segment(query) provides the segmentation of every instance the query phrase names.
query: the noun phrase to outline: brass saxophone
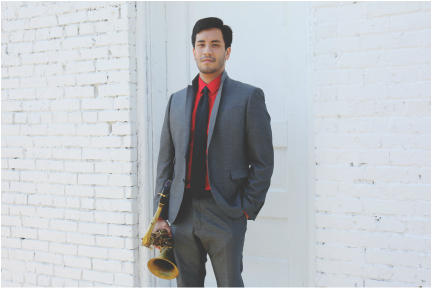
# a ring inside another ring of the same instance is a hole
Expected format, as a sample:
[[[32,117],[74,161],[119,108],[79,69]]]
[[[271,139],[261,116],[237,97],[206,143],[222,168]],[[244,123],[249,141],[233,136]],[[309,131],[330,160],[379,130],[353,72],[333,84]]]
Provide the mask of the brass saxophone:
[[[156,276],[160,278],[169,280],[177,277],[179,273],[174,257],[173,253],[172,248],[165,248],[160,252],[159,256],[148,261],[147,265],[150,271]],[[167,180],[164,185],[163,189],[161,193],[159,193],[160,197],[158,207],[144,236],[142,239],[142,246],[144,246],[151,249],[152,242],[151,235],[155,225],[159,217],[163,207],[168,202],[169,198],[170,189],[172,184],[172,180]]]

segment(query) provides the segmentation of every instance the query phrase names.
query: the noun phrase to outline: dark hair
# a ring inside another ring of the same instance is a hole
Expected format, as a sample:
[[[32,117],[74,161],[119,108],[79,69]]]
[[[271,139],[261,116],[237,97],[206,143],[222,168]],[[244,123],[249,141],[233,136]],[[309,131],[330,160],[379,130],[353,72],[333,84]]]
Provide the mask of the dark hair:
[[[192,32],[192,37],[191,37],[193,47],[195,48],[196,35],[200,32],[211,28],[217,28],[221,30],[225,44],[225,50],[230,47],[231,47],[232,39],[232,31],[230,27],[226,25],[224,25],[222,20],[218,18],[214,17],[207,17],[209,18],[204,18],[199,20],[196,22]]]

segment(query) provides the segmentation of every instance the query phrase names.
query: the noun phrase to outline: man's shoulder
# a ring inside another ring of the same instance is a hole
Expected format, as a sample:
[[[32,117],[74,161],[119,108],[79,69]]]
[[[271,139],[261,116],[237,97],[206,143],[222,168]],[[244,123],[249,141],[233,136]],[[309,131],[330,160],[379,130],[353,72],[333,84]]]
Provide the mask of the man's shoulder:
[[[252,91],[256,89],[260,89],[259,87],[246,83],[230,78],[228,82],[227,83],[226,88],[229,89],[238,90],[244,92],[244,93],[249,95]]]
[[[188,87],[186,87],[173,93],[173,98],[178,98],[176,97],[182,96],[184,97],[186,95]]]

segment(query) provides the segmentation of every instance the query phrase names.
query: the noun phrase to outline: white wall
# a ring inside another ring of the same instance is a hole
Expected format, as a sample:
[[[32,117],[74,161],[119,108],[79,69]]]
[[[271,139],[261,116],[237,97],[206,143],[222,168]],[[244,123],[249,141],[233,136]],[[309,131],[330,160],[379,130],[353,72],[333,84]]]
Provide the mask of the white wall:
[[[313,51],[315,107],[316,193],[316,286],[377,287],[420,286],[431,287],[430,256],[430,120],[430,2],[360,2],[313,2]]]
[[[2,2],[2,257],[2,286],[138,286],[138,233],[137,190],[136,109],[136,68],[134,45],[135,3],[123,2],[85,2]]]

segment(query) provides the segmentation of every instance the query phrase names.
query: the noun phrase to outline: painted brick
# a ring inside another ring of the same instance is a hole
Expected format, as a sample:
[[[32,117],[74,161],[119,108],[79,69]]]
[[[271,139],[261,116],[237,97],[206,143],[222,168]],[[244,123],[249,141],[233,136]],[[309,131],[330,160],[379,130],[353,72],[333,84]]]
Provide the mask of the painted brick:
[[[69,85],[74,85],[76,84],[74,75],[67,75],[63,76],[59,76],[47,77],[48,86],[55,87],[57,87]]]
[[[104,174],[78,174],[78,182],[79,184],[90,185],[108,185],[108,175]]]
[[[114,108],[114,104],[112,100],[113,99],[104,98],[101,98],[97,99],[82,99],[81,104],[81,108],[84,110],[105,110],[112,109]]]
[[[59,50],[60,48],[60,41],[58,40],[50,40],[46,41],[38,41],[34,43],[34,51],[36,52],[52,50]]]
[[[99,198],[107,198],[120,199],[124,198],[124,192],[122,188],[110,187],[97,187],[95,190],[95,196]]]
[[[106,83],[107,81],[107,76],[106,72],[97,72],[99,73],[84,74],[80,74],[76,76],[76,80],[78,85],[98,84]]]
[[[68,256],[64,256],[64,261],[66,266],[72,267],[81,268],[91,269],[92,267],[91,259],[87,258],[78,257]]]
[[[81,277],[81,270],[64,267],[54,267],[54,275],[59,277],[76,279],[80,279]]]
[[[53,158],[56,159],[75,160],[81,160],[81,150],[79,149],[53,149]]]
[[[94,200],[93,198],[82,198],[81,201],[81,208],[83,209],[87,209],[91,210],[95,209]]]
[[[32,29],[37,28],[41,28],[48,27],[57,26],[57,18],[54,16],[41,16],[43,17],[39,17],[30,19],[30,28]]]
[[[45,253],[39,252],[35,252],[35,261],[60,265],[62,264],[62,256],[57,254]]]
[[[115,135],[131,135],[136,134],[136,127],[135,123],[114,123],[112,126],[112,133]]]
[[[98,271],[91,271],[83,270],[83,273],[82,278],[85,280],[100,282],[106,284],[112,284],[114,280],[114,275],[111,273],[106,273]]]
[[[39,275],[37,278],[37,283],[42,286],[50,286],[51,284],[51,277],[42,275]]]
[[[29,216],[31,217],[23,217],[23,226],[25,227],[43,229],[48,229],[49,227],[49,219],[47,218],[39,218],[33,217]]]
[[[78,249],[77,245],[67,244],[59,243],[55,243],[51,242],[49,248],[50,253],[56,253],[70,255],[76,255],[78,250]]]
[[[29,29],[30,27],[30,21],[27,19],[19,19],[21,20],[10,21],[6,21],[3,23],[2,24],[2,30],[5,31],[11,31]]]
[[[79,34],[82,35],[93,34],[94,32],[94,23],[81,23],[83,24],[79,24]]]
[[[311,48],[315,56],[311,57],[314,81],[315,151],[317,181],[315,207],[318,211],[316,215],[317,271],[315,286],[416,286],[430,285],[430,279],[419,277],[429,265],[422,266],[418,256],[430,253],[430,197],[423,194],[423,189],[430,188],[430,177],[425,177],[425,188],[419,176],[428,175],[430,170],[430,140],[424,141],[423,137],[430,139],[429,104],[420,102],[423,96],[430,97],[430,89],[422,90],[423,83],[430,85],[430,65],[425,65],[424,74],[420,68],[425,63],[430,63],[430,52],[424,50],[430,43],[430,15],[427,6],[421,6],[420,2],[403,3],[359,2],[313,2],[312,30],[314,42]],[[418,139],[412,137],[413,131],[418,135]],[[424,31],[424,36],[420,36],[419,31]],[[412,273],[420,269],[419,275]],[[362,256],[354,256],[356,251]]]
[[[120,147],[121,147],[122,143],[122,138],[118,136],[110,136],[108,137],[92,137],[91,140],[91,145],[92,147],[101,148]],[[99,166],[100,165],[95,165],[100,169],[104,169]]]
[[[90,246],[78,245],[78,255],[92,258],[107,259],[108,257],[108,250],[109,249]]]
[[[87,11],[81,11],[76,13],[72,13],[60,15],[59,14],[58,19],[59,25],[64,25],[83,22],[87,19],[86,18]]]
[[[49,243],[45,241],[34,240],[30,240],[24,239],[26,240],[22,240],[22,248],[26,250],[32,250],[48,252],[48,249]]]
[[[138,257],[137,254],[138,251],[132,250],[113,249],[109,249],[109,257],[110,259],[126,261],[133,261]]]
[[[95,236],[83,234],[71,233],[67,233],[67,242],[69,243],[81,245],[86,245],[93,246],[96,244],[95,241]]]
[[[95,212],[94,215],[96,222],[101,223],[120,224],[124,224],[125,222],[125,218],[124,214],[120,213],[99,212],[98,212]]]
[[[133,226],[127,225],[109,225],[109,235],[113,236],[128,237],[133,237],[134,235]]]
[[[96,259],[92,259],[92,264],[93,268],[102,271],[106,271],[120,273],[122,272],[122,262],[116,261],[108,261]]]
[[[121,286],[129,286],[133,287],[134,285],[138,283],[136,279],[133,275],[123,274],[115,274],[114,277],[114,284]]]
[[[58,51],[51,51],[50,54],[50,61],[53,62],[58,62],[67,63],[73,61],[80,60],[79,50],[60,50]],[[63,49],[65,49],[64,46]]]
[[[67,279],[63,277],[60,278],[56,277],[52,277],[51,280],[52,286],[55,287],[78,287],[79,282],[75,280],[69,279]]]
[[[130,43],[129,37],[127,33],[117,33],[113,35],[109,34],[105,34],[97,37],[96,40],[96,45],[99,46],[115,45],[122,44],[126,44]]]
[[[107,235],[108,233],[108,227],[106,224],[92,223],[84,222],[80,222],[79,224],[78,231],[82,233],[89,233],[96,234]]]
[[[65,210],[65,219],[69,220],[73,220],[87,222],[94,222],[94,219],[93,212],[89,212],[76,210]],[[91,208],[86,204],[85,199],[81,199],[81,208],[84,209],[93,209],[93,207]]]
[[[97,10],[92,10],[87,13],[87,17],[89,21],[90,21],[111,20],[119,17],[119,9],[116,7],[110,7],[106,8],[102,8]]]
[[[70,37],[71,36],[77,36],[78,34],[78,25],[70,25],[65,27],[65,35]]]
[[[92,135],[92,136],[96,135],[101,136],[105,135],[109,135],[110,131],[110,125],[106,123],[101,123],[99,124],[86,124],[78,125],[77,130],[77,134],[80,135],[84,135],[88,136]]]
[[[77,174],[69,173],[49,173],[49,181],[50,183],[65,184],[76,184],[77,182]]]
[[[88,47],[92,47],[93,45],[93,41],[92,37],[88,36],[83,36],[85,37],[72,37],[68,38],[63,41],[63,49],[72,49]]]
[[[61,231],[65,231],[72,232],[77,231],[77,227],[78,227],[77,223],[73,221],[59,220],[51,220],[50,223],[50,227],[52,230]]]
[[[8,252],[11,259],[21,260],[28,261],[32,261],[34,258],[34,252],[26,250],[13,249],[9,249]]]
[[[401,3],[403,2],[399,3],[395,3],[394,5],[388,5],[391,3],[369,3],[365,5],[364,6],[365,11],[365,15],[370,16],[374,16],[374,17],[393,14],[406,13],[414,11],[417,11],[419,8],[419,3],[415,2],[409,3],[410,2]]]
[[[5,248],[21,248],[22,240],[19,238],[12,238],[2,237],[1,239],[2,243],[2,247]]]
[[[128,58],[124,57],[125,58],[107,59],[98,59],[96,62],[97,69],[100,71],[116,70],[127,69],[134,69],[134,62]]]

